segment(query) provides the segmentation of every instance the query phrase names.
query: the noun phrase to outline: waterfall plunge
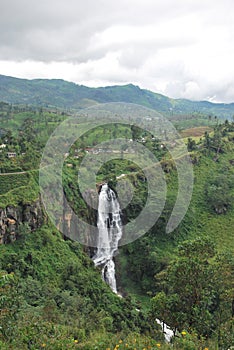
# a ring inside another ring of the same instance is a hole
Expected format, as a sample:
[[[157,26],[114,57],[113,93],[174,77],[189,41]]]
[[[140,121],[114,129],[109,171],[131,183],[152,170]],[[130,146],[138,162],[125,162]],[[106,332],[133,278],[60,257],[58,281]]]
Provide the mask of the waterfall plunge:
[[[114,254],[118,249],[118,243],[122,236],[120,209],[119,203],[113,190],[110,189],[107,184],[103,184],[101,190],[99,194],[98,217],[97,225],[98,227],[98,239],[97,250],[93,260],[96,266],[102,265],[102,277],[105,282],[110,286],[113,292],[117,293],[116,281],[115,276],[115,265],[113,260]],[[157,319],[156,318],[156,322],[161,325],[166,341],[169,342],[173,336],[173,331],[164,323]]]
[[[110,189],[107,184],[103,184],[101,190],[99,194],[98,217],[97,225],[98,227],[98,235],[99,233],[96,255],[92,258],[96,266],[103,265],[102,270],[102,277],[105,282],[110,286],[113,292],[117,293],[115,274],[115,265],[113,259],[115,253],[118,249],[118,243],[122,235],[120,208],[119,203],[113,190]]]

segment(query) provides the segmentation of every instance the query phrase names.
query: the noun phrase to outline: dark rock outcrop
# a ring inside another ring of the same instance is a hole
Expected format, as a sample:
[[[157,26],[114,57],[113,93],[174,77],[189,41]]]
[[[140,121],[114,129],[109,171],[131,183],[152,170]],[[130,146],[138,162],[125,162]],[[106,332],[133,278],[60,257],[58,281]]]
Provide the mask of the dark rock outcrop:
[[[38,200],[33,203],[29,204],[20,204],[16,207],[10,205],[5,208],[0,208],[0,244],[8,243],[12,242],[17,239],[19,233],[20,225],[27,224],[32,231],[38,228],[42,225],[45,220],[45,214],[43,213],[42,204],[40,200]]]

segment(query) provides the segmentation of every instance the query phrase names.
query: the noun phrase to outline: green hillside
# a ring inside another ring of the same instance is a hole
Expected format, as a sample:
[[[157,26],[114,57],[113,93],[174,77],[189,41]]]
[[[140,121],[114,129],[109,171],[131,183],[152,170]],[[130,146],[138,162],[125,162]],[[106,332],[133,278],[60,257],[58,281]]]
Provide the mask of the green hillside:
[[[128,332],[144,332],[144,327],[147,327],[147,322],[142,314],[138,314],[129,300],[122,299],[112,293],[109,287],[101,281],[100,272],[94,266],[92,262],[83,251],[79,244],[63,240],[58,232],[50,226],[45,226],[31,234],[25,227],[20,236],[14,244],[0,247],[0,254],[1,276],[1,283],[5,283],[5,287],[1,291],[4,302],[0,299],[1,307],[4,307],[5,312],[1,314],[2,340],[8,341],[6,345],[0,341],[1,349],[18,348],[27,350],[30,343],[33,349],[42,349],[45,343],[47,349],[59,349],[76,348],[76,340],[83,344],[84,349],[94,349],[94,345],[98,345],[107,340],[98,340],[102,337],[108,339],[108,333],[119,333],[118,337],[126,337]],[[14,324],[11,323],[14,318]]]
[[[95,268],[91,258],[93,249],[64,237],[50,221],[45,212],[41,213],[37,206],[40,198],[38,171],[43,150],[48,139],[54,129],[67,115],[65,111],[34,106],[13,106],[2,103],[0,112],[2,120],[1,135],[0,170],[0,237],[14,233],[15,240],[5,239],[6,244],[0,245],[0,349],[48,349],[52,350],[79,349],[91,350],[144,349],[207,350],[229,349],[233,342],[233,323],[234,179],[234,122],[221,123],[217,118],[177,116],[175,122],[187,144],[194,170],[194,186],[192,199],[185,217],[177,229],[168,235],[164,231],[176,199],[178,186],[177,171],[167,151],[151,134],[130,125],[112,124],[94,129],[84,135],[82,139],[76,141],[64,159],[63,174],[64,192],[73,210],[89,222],[95,223],[96,213],[87,206],[81,195],[77,180],[77,172],[87,149],[102,141],[119,137],[138,142],[144,137],[145,144],[159,160],[165,175],[167,187],[166,204],[159,219],[149,232],[134,242],[120,248],[119,253],[115,258],[118,289],[122,294],[123,299],[114,294],[102,280],[100,268]],[[129,222],[141,212],[147,198],[147,182],[142,171],[134,162],[117,158],[101,166],[97,175],[97,182],[107,181],[116,190],[118,177],[123,174],[132,185],[133,193],[131,202],[123,211],[123,222]],[[154,321],[158,317],[178,332],[172,344],[166,344],[159,325]],[[122,88],[118,87],[118,98],[123,98]],[[137,87],[127,86],[128,94]],[[27,215],[18,215],[23,207]],[[8,152],[16,154],[12,158],[8,156]],[[45,81],[36,82],[43,85]]]
[[[131,84],[120,86],[114,86],[95,88],[90,88],[62,80],[56,79],[47,80],[45,79],[37,79],[31,80],[21,79],[0,75],[0,101],[16,104],[27,104],[37,106],[50,107],[56,107],[64,109],[75,110],[80,109],[87,105],[98,103],[117,102],[136,103],[151,108],[168,115],[201,113],[216,116],[223,118],[232,117],[234,113],[234,103],[230,104],[216,104],[205,101],[191,101],[183,99],[172,99],[162,95],[138,87]]]

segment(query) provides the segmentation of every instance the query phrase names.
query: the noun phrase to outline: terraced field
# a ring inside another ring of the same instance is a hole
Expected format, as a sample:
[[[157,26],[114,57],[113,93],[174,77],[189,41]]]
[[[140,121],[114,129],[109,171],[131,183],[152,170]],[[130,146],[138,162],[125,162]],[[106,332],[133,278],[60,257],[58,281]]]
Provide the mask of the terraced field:
[[[214,130],[210,127],[206,126],[198,126],[200,127],[196,127],[183,130],[179,133],[181,134],[183,138],[190,137],[194,138],[199,137],[200,137],[204,136],[205,132],[211,133]]]

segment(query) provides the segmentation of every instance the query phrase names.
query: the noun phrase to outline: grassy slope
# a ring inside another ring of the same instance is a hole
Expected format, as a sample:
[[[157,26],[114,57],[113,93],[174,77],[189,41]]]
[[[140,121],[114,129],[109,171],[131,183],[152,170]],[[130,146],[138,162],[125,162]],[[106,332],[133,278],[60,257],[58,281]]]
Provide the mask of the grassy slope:
[[[218,249],[221,250],[229,249],[230,251],[234,251],[233,229],[234,225],[234,207],[230,208],[226,214],[218,215],[207,208],[206,197],[204,191],[207,180],[224,173],[224,169],[229,169],[226,172],[227,176],[234,174],[234,167],[230,165],[229,160],[233,159],[233,149],[226,154],[222,154],[219,158],[219,162],[214,162],[211,158],[202,159],[199,166],[195,167],[195,180],[194,193],[192,203],[193,211],[194,209],[197,222],[197,226],[192,226],[190,230],[190,235],[194,236],[198,234],[204,234],[209,236],[216,241]]]
[[[6,175],[0,174],[0,208],[4,208],[9,205],[17,206],[20,203],[31,203],[36,200],[39,196],[38,177],[38,171],[37,170],[33,171],[29,171],[21,174],[13,174]]]
[[[229,176],[234,175],[234,167],[229,161],[233,159],[234,146],[230,143],[230,149],[224,153],[220,154],[218,162],[213,161],[213,156],[201,156],[197,165],[194,165],[194,185],[192,198],[189,208],[183,220],[177,229],[170,235],[165,235],[165,223],[161,221],[147,234],[128,246],[121,248],[120,253],[117,258],[119,269],[119,283],[125,291],[129,293],[147,307],[146,293],[147,291],[155,290],[154,274],[160,271],[162,264],[166,264],[177,255],[177,248],[179,244],[188,239],[194,239],[199,236],[203,237],[207,236],[214,240],[218,251],[230,251],[233,255],[234,249],[234,205],[224,214],[219,215],[212,211],[209,207],[205,193],[205,188],[208,181],[222,174]],[[176,197],[177,179],[172,172],[168,178],[168,192],[173,203]],[[142,277],[138,278],[142,271]],[[199,152],[196,153],[199,159]],[[145,291],[142,293],[142,286]]]

